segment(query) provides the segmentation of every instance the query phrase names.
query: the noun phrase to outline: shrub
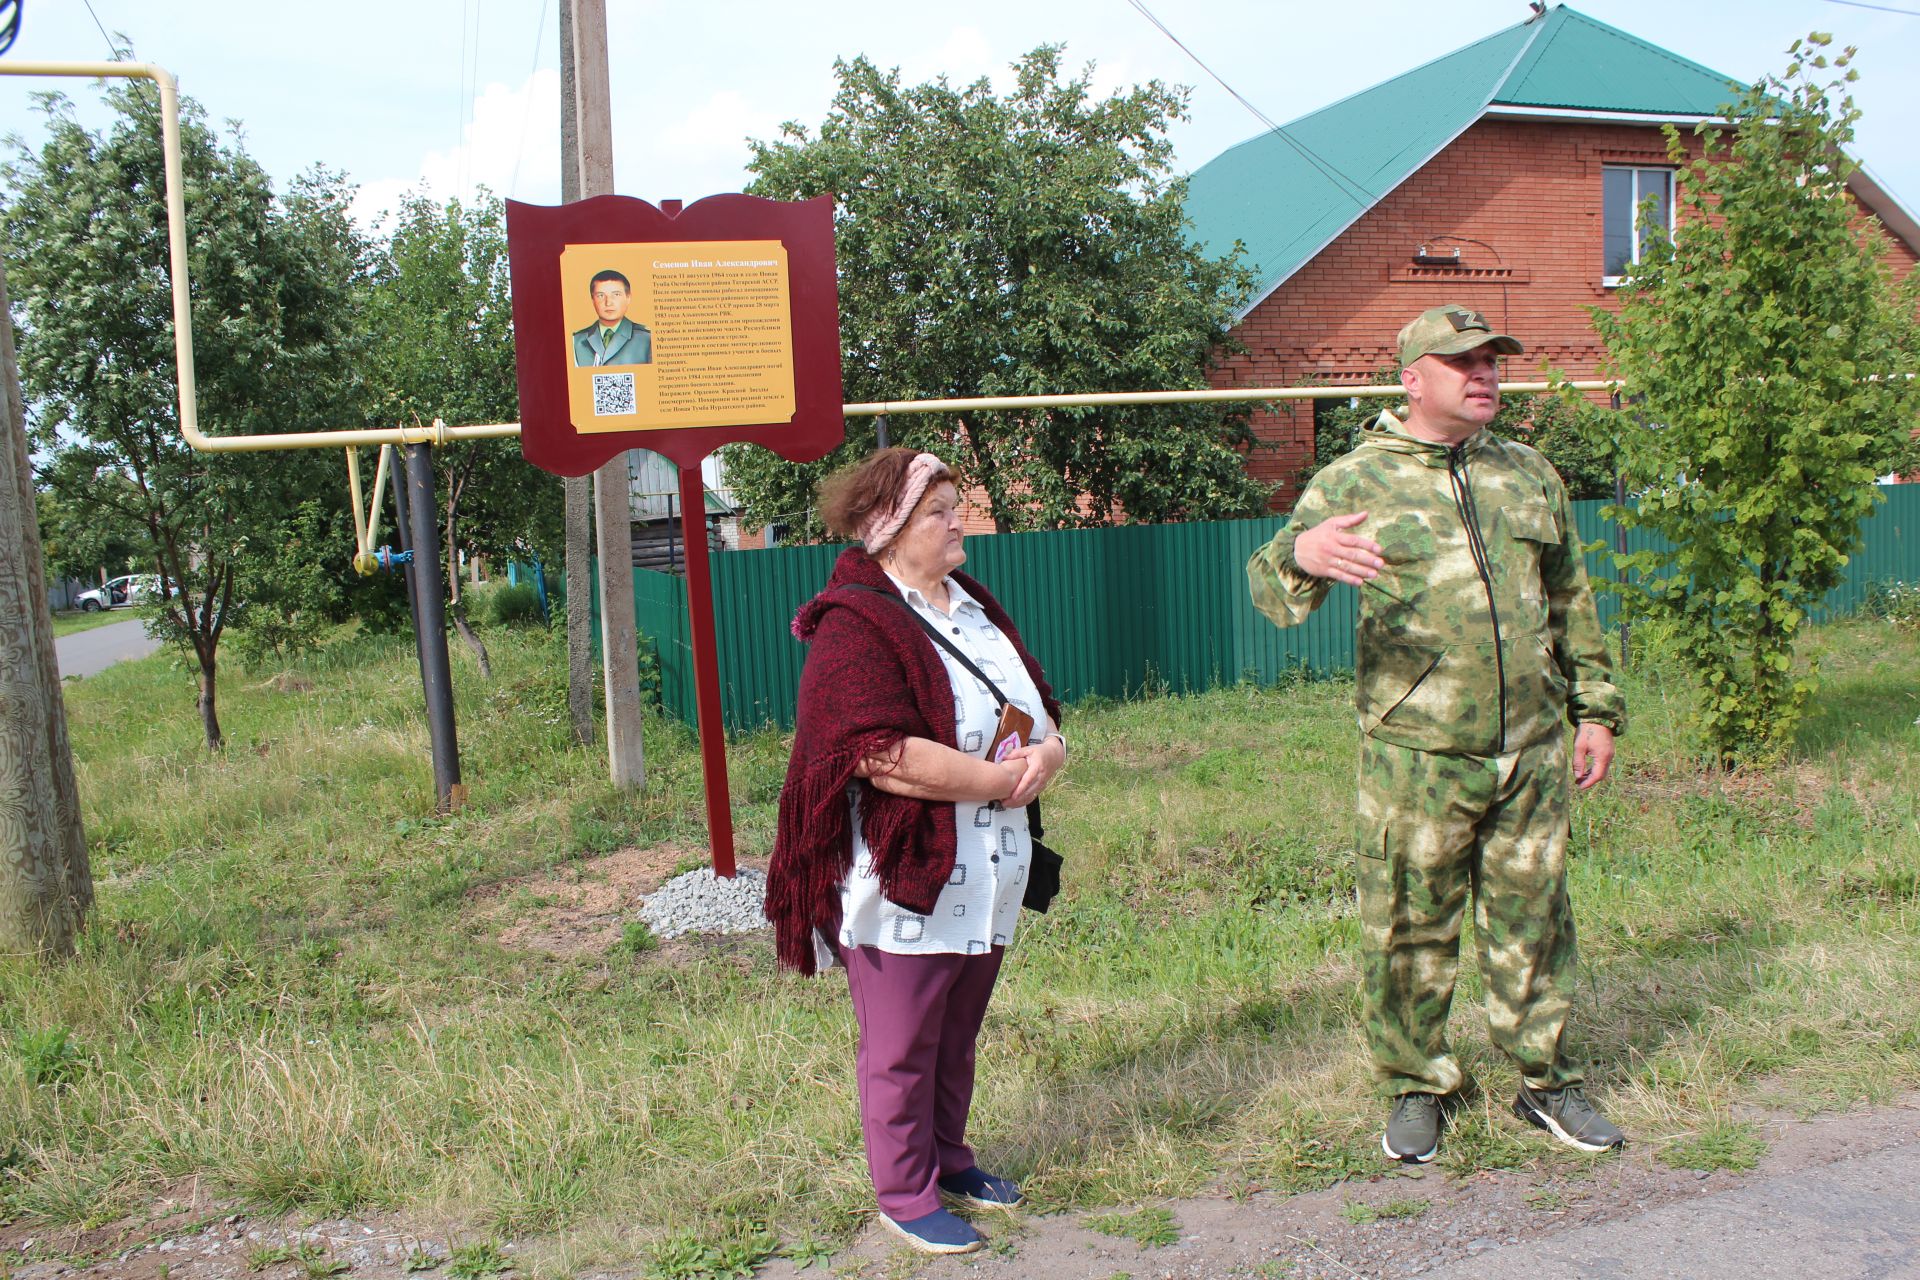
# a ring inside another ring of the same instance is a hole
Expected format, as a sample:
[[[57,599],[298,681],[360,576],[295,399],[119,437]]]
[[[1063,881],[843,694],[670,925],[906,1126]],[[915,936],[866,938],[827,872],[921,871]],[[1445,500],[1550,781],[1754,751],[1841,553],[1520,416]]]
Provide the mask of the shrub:
[[[496,626],[517,626],[544,624],[535,587],[528,583],[502,584],[492,592],[488,601],[490,619]]]
[[[1905,629],[1911,630],[1920,629],[1920,583],[1896,582],[1874,583],[1867,593],[1866,606],[1871,615]]]

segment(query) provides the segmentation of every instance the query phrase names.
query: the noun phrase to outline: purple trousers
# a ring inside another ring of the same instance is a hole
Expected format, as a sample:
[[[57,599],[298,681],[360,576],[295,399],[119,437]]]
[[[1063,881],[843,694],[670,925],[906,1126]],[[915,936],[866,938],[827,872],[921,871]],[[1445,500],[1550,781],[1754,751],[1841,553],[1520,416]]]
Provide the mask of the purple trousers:
[[[968,1171],[976,1162],[964,1135],[974,1087],[976,1040],[1005,949],[996,945],[985,955],[898,955],[868,947],[840,948],[859,1028],[856,1074],[867,1158],[879,1208],[896,1221],[912,1220],[940,1208],[937,1178]]]

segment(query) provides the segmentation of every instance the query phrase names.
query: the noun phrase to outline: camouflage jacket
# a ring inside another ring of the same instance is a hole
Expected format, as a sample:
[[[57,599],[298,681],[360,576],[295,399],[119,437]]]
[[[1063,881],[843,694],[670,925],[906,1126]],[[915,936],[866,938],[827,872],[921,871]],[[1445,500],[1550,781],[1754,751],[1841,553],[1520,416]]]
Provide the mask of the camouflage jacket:
[[[1488,756],[1522,749],[1557,729],[1562,716],[1624,730],[1624,697],[1614,683],[1565,488],[1551,465],[1535,450],[1481,431],[1454,448],[1408,436],[1392,416],[1384,413],[1364,427],[1360,445],[1315,475],[1283,530],[1251,557],[1247,566],[1253,604],[1279,626],[1299,624],[1323,601],[1332,583],[1306,574],[1294,558],[1294,538],[1329,517],[1367,510],[1371,517],[1352,530],[1379,543],[1386,567],[1361,589],[1356,664],[1356,703],[1361,730],[1382,741],[1420,750]]]

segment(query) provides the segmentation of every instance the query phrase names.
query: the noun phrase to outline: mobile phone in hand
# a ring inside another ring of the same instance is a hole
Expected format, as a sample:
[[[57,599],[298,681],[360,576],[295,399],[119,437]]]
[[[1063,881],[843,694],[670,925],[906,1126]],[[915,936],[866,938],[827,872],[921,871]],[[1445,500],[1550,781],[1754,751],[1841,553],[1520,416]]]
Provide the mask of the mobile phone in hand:
[[[1000,718],[993,735],[989,758],[996,763],[1003,761],[1009,753],[1025,745],[1034,727],[1034,720],[1030,715],[1009,702],[1002,709]]]

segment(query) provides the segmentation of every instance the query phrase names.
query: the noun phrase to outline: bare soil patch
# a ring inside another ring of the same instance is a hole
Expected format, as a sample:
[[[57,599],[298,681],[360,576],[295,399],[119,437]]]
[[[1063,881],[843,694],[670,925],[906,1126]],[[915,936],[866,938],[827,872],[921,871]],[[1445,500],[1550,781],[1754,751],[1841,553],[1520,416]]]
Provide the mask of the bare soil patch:
[[[682,845],[663,845],[650,848],[628,847],[486,886],[469,896],[468,916],[493,931],[500,945],[563,959],[602,956],[620,939],[623,924],[638,917],[641,899],[690,863],[706,864],[707,851]],[[765,870],[765,859],[739,859],[739,866]],[[699,946],[691,937],[682,948],[669,944],[662,951],[678,952]]]

